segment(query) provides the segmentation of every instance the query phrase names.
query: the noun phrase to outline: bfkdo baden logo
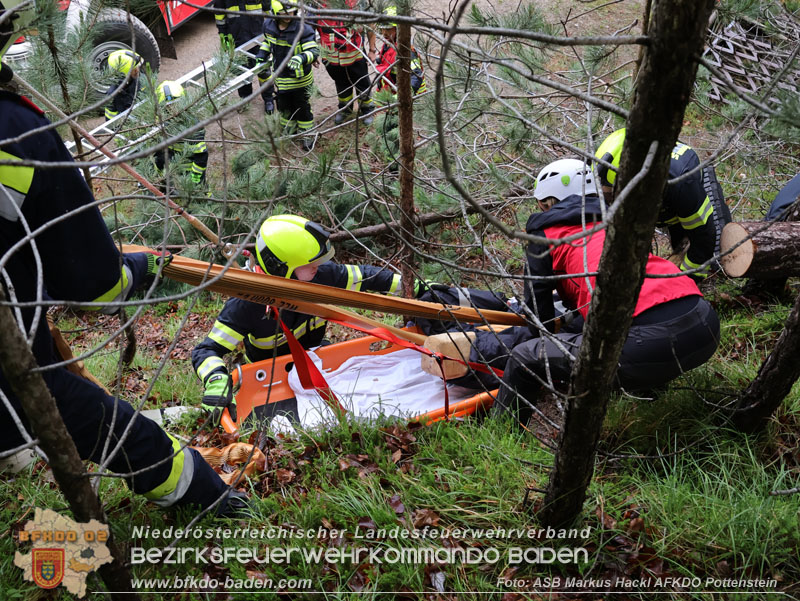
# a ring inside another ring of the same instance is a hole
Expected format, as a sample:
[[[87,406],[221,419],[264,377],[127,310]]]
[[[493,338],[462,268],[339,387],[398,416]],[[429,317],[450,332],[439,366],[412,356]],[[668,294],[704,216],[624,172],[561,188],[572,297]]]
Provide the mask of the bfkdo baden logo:
[[[32,574],[33,580],[39,587],[47,589],[54,588],[60,584],[64,577],[65,555],[65,549],[38,548],[32,550]]]
[[[61,585],[79,599],[86,595],[86,577],[102,565],[112,561],[112,556],[106,544],[109,538],[108,526],[96,520],[86,523],[76,522],[49,509],[36,508],[33,520],[28,521],[18,535],[20,545],[31,544],[30,553],[15,551],[14,564],[23,570],[23,578],[44,589],[52,589]]]

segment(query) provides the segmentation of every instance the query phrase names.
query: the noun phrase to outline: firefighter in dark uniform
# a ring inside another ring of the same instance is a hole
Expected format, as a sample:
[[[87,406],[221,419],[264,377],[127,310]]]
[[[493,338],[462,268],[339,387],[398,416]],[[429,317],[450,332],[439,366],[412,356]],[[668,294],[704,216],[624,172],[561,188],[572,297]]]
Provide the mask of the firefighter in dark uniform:
[[[11,162],[0,166],[0,255],[5,263],[3,284],[7,298],[12,285],[17,302],[32,302],[40,298],[105,303],[121,301],[158,271],[158,257],[147,253],[119,254],[86,183],[77,168],[46,168],[29,166],[25,162],[69,162],[73,160],[55,129],[31,101],[10,92],[0,91],[0,160]],[[57,404],[63,420],[83,459],[101,462],[105,438],[111,436],[111,449],[125,433],[125,441],[109,464],[110,471],[122,473],[142,472],[125,478],[129,488],[161,506],[194,504],[207,507],[230,490],[199,454],[163,431],[155,422],[139,416],[134,421],[134,410],[129,404],[111,396],[91,382],[70,372],[65,366],[42,371],[42,375]],[[31,349],[40,367],[62,361],[57,356],[44,311],[37,317],[33,307],[19,308],[25,332],[37,327]],[[0,24],[0,58],[17,33],[35,15],[32,2]],[[5,405],[0,403],[0,449],[9,450],[24,444],[24,439]],[[29,429],[23,410],[5,377],[0,372],[0,386],[25,427]],[[0,19],[21,4],[23,0],[0,0]],[[222,513],[241,507],[241,498],[237,496],[234,502],[224,501],[217,509]],[[0,80],[10,81],[12,74],[6,65],[1,65]],[[19,246],[26,235],[26,229],[35,232],[35,251],[30,240]]]
[[[310,97],[311,89],[314,80],[312,66],[319,56],[319,51],[314,30],[308,23],[302,24],[299,19],[286,19],[298,14],[297,7],[285,6],[277,0],[271,0],[271,13],[273,17],[265,19],[263,27],[264,39],[256,56],[256,61],[267,66],[272,70],[277,68],[289,57],[287,63],[281,71],[277,72],[275,80],[277,108],[280,114],[280,122],[286,133],[291,134],[308,132],[314,125]],[[302,138],[302,146],[305,151],[313,150],[314,136],[307,135]]]
[[[657,224],[668,227],[673,253],[679,253],[687,238],[689,242],[689,248],[679,265],[682,271],[699,270],[688,274],[698,283],[710,275],[712,263],[702,266],[718,253],[722,228],[731,221],[731,215],[712,166],[708,165],[675,184],[666,185]],[[697,153],[687,145],[679,142],[672,151],[668,177],[674,179],[696,168],[700,163]],[[618,168],[625,137],[625,128],[611,133],[597,150],[595,156]],[[606,198],[613,197],[613,187],[616,180],[616,173],[598,162],[597,171]]]
[[[402,291],[400,275],[387,269],[365,265],[341,265],[331,261],[334,254],[328,234],[319,224],[295,215],[281,215],[268,218],[260,228],[256,243],[257,269],[271,275],[351,290],[376,292],[400,295]],[[192,364],[205,389],[202,407],[215,415],[215,422],[224,408],[228,406],[235,421],[235,401],[231,397],[230,379],[223,357],[243,343],[246,359],[251,362],[261,361],[289,353],[288,343],[278,322],[265,305],[234,298],[227,301],[207,337],[192,350]],[[320,345],[323,341],[327,322],[323,318],[287,310],[282,310],[279,317],[305,349]],[[415,283],[415,296],[419,294],[422,284]]]
[[[110,53],[107,60],[108,68],[115,75],[115,80],[107,90],[106,96],[111,97],[111,102],[105,109],[105,117],[108,121],[130,108],[134,102],[139,89],[139,82],[140,70],[144,60],[139,54],[132,51],[122,49]]]
[[[229,51],[259,36],[262,32],[265,10],[261,0],[214,0],[214,8],[231,12],[215,12],[215,21],[219,34],[222,48]],[[274,110],[274,89],[271,84],[261,92],[266,114],[272,114]],[[252,83],[248,82],[238,89],[239,98],[244,98],[253,93]],[[259,86],[263,85],[272,73],[265,70],[258,74]],[[247,69],[252,69],[256,64],[255,58],[247,58]],[[235,14],[241,12],[246,14]]]
[[[686,275],[667,278],[645,278],[637,299],[632,325],[622,351],[617,376],[620,385],[628,391],[641,391],[660,386],[707,361],[716,350],[719,339],[719,321],[712,307],[703,297],[695,282]],[[550,245],[531,242],[527,248],[528,275],[538,279],[526,280],[525,302],[551,332],[555,330],[554,289],[567,309],[578,311],[585,320],[592,319],[588,312],[595,279],[582,276],[560,280],[553,277],[597,271],[605,238],[605,230],[600,230],[568,244]],[[525,228],[528,234],[558,240],[592,229],[601,219],[601,201],[597,194],[593,174],[583,162],[573,159],[563,159],[546,166],[538,176],[534,194],[543,212],[532,214]],[[503,368],[504,374],[494,412],[513,411],[524,425],[530,416],[540,390],[551,379],[552,383],[569,381],[573,360],[561,347],[576,356],[582,340],[582,331],[568,331],[549,336],[540,336],[537,328],[531,328],[528,340],[518,340]],[[646,274],[679,274],[679,269],[670,261],[650,254],[646,268]],[[478,332],[478,339],[493,337],[490,332]]]
[[[374,119],[370,114],[374,109],[371,93],[371,85],[368,64],[364,54],[365,50],[364,40],[365,35],[363,26],[353,26],[334,18],[320,17],[315,20],[315,25],[319,34],[322,62],[337,89],[338,110],[334,118],[335,124],[340,124],[352,117],[354,103],[357,98],[359,105],[359,112],[365,125],[370,125]],[[366,36],[369,46],[368,56],[374,61],[376,57],[375,33],[368,29]],[[347,9],[356,9],[357,0],[346,0]]]
[[[199,185],[205,184],[206,178],[206,171],[209,157],[205,140],[205,130],[201,129],[194,132],[181,141],[171,145],[166,149],[156,153],[155,160],[158,171],[163,173],[166,163],[176,157],[180,157],[185,172],[189,174],[193,183]],[[185,91],[182,85],[173,81],[164,81],[157,87],[156,96],[159,103],[166,107],[177,101],[185,96]]]

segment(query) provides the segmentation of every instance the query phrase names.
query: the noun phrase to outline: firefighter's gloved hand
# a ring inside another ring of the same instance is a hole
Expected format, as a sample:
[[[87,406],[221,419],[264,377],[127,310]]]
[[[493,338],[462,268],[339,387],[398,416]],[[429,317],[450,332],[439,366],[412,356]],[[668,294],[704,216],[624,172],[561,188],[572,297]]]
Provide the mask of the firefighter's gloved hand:
[[[221,46],[224,50],[229,51],[233,50],[235,47],[235,42],[232,34],[228,33],[229,34],[221,33],[219,34],[220,38]]]
[[[292,56],[287,65],[288,69],[294,72],[297,77],[301,77],[303,73],[303,63],[302,58],[298,55],[294,55],[296,56]]]
[[[414,297],[417,298],[429,290],[446,292],[444,291],[449,291],[450,287],[451,286],[430,280],[415,280]]]
[[[201,403],[201,407],[211,415],[211,421],[214,426],[218,425],[223,411],[227,408],[233,420],[237,421],[236,403],[232,391],[232,380],[230,375],[226,373],[214,373],[206,380],[204,394]]]
[[[255,58],[255,66],[260,70],[268,66],[268,60],[267,62],[268,55],[260,49]]]
[[[171,263],[173,256],[170,252],[165,255],[159,255],[148,253],[147,258],[148,265],[147,268],[147,272],[148,276],[157,276],[160,266],[165,267]]]

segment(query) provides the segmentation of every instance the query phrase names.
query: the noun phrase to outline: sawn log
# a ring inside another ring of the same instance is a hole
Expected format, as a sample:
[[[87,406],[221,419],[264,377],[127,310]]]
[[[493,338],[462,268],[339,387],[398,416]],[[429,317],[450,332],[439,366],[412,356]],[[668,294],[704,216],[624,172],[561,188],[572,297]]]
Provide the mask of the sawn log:
[[[726,225],[722,233],[720,246],[722,255],[721,264],[728,277],[757,277],[763,279],[785,277],[800,276],[800,222],[775,222],[755,221],[753,222],[733,222]]]

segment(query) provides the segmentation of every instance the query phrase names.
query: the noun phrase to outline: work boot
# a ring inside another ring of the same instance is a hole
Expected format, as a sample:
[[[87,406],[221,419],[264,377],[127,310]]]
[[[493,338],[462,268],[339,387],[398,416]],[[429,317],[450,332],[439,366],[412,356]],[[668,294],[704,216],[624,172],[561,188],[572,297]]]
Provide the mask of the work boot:
[[[339,125],[353,117],[353,113],[352,110],[345,110],[340,107],[339,111],[335,114],[334,119],[334,124]]]
[[[313,150],[315,142],[315,136],[304,136],[302,139],[302,147],[304,151],[309,152]]]
[[[271,99],[264,101],[265,113],[265,114],[269,115],[273,114],[275,109],[274,105],[274,101]]]
[[[375,110],[371,107],[364,107],[359,109],[361,117],[360,117],[362,122],[365,126],[369,126],[374,121],[374,117],[371,113]]]

